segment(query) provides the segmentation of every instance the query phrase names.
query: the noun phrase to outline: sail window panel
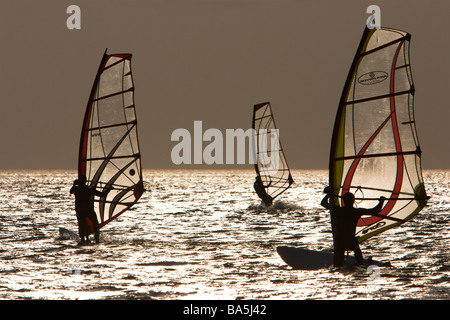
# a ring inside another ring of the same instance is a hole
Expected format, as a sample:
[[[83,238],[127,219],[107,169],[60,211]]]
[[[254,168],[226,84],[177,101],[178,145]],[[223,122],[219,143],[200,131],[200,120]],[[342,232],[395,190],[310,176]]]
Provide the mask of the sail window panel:
[[[396,110],[400,139],[402,142],[402,147],[404,151],[414,151],[418,148],[415,132],[415,126],[413,120],[410,118],[411,114],[410,110],[407,108],[408,104],[409,96],[400,96],[395,98],[395,102],[397,107]]]
[[[134,93],[131,91],[127,91],[129,92],[124,92],[122,95],[123,102],[123,106],[124,106],[126,110],[129,109],[135,110],[134,109]],[[130,121],[131,121],[135,119],[135,116],[134,116],[129,119],[127,116],[127,120]],[[129,106],[131,108],[128,108]]]
[[[124,174],[122,175],[120,180],[118,180],[117,184],[123,185],[125,186],[130,185],[130,181],[132,184],[136,184],[140,181],[140,177],[138,173],[140,160],[138,159],[133,159],[135,160],[131,162],[131,164],[126,167],[124,171]]]
[[[92,104],[90,116],[89,123],[89,128],[94,128],[99,127],[99,121],[97,109],[97,103],[95,100]]]
[[[87,133],[88,135],[88,147],[86,151],[87,157],[87,159],[100,158],[105,156],[104,150],[102,147],[102,137],[101,130],[92,130]]]
[[[107,69],[102,72],[98,86],[98,93],[97,98],[102,98],[102,97],[117,93],[125,90],[123,84],[123,63],[120,63],[108,69]]]
[[[122,57],[120,57],[112,55],[113,56],[109,56],[108,59],[107,63],[105,64],[105,68],[107,68],[111,65],[112,65],[120,60],[122,60]]]
[[[140,177],[136,173],[137,166],[136,165],[136,159],[130,158],[125,158],[121,159],[111,159],[111,165],[115,167],[113,171],[115,175],[119,169],[123,172],[113,183],[119,188],[125,188],[130,185],[131,181],[134,185],[139,181]],[[136,171],[132,174],[130,172],[131,168]]]
[[[123,85],[124,91],[133,87],[133,81],[131,71],[131,63],[129,60],[125,60],[123,64],[123,69],[122,71],[124,76],[123,77]]]
[[[87,160],[87,173],[86,177],[88,181],[92,181],[92,179],[96,172],[98,171],[102,164],[104,160],[100,158],[92,158]]]
[[[139,148],[138,143],[137,131],[137,127],[135,126],[129,130],[130,129],[130,125],[128,125],[128,133],[129,131],[127,138],[126,137],[128,148],[129,148],[128,153],[130,154],[134,154],[138,153]]]
[[[273,122],[271,117],[262,117],[259,121],[259,128],[256,133],[257,134],[261,133],[260,132],[260,130],[271,130],[269,129],[273,128]]]
[[[272,149],[271,146],[277,141],[272,141],[271,135],[270,131],[263,130],[259,129],[257,133],[258,139],[258,152],[268,156],[269,156],[270,158]],[[273,150],[277,149],[279,148],[275,148]]]
[[[137,167],[135,159],[125,159],[115,159],[107,160],[107,163],[102,172],[102,175],[97,184],[98,187],[102,188],[109,187],[107,188],[114,187],[108,194],[116,194],[122,190],[129,188],[131,182],[135,184],[139,182],[139,175],[135,173],[134,175],[129,175],[129,171],[132,167],[135,171]],[[92,161],[98,165],[93,167],[99,167],[99,163],[104,164],[102,160]],[[125,174],[118,174],[119,171]]]
[[[415,165],[415,156],[411,155],[405,155],[403,158],[404,163],[404,167],[405,173],[403,177],[403,181],[402,185],[401,192],[408,195],[410,198],[414,197],[414,190],[416,187],[420,182],[417,176]]]
[[[123,151],[121,154],[121,146],[124,142],[119,141],[126,135],[128,130],[126,126],[116,126],[118,127],[113,127],[101,129],[101,137],[102,137],[101,141],[102,145],[98,147],[102,148],[105,155],[110,155],[113,149],[118,149],[114,151],[114,155],[120,155],[124,153]]]
[[[392,211],[393,213],[389,215],[391,216],[400,219],[406,220],[406,219],[412,215],[415,215],[415,212],[418,208],[417,202],[415,200],[411,199],[412,200],[397,200],[397,201]]]
[[[379,29],[375,31],[374,31],[367,44],[366,51],[366,52],[377,48],[381,46],[399,39],[400,38],[406,35],[406,32],[397,31],[393,33],[391,29]]]
[[[269,117],[271,116],[270,107],[269,109],[269,104],[265,104],[264,106],[259,108],[259,109],[255,111],[255,120],[257,121],[261,121],[261,118],[268,116]]]
[[[404,162],[405,170],[407,171],[408,175],[408,180],[410,184],[411,190],[408,192],[414,193],[414,190],[417,186],[418,185],[423,182],[422,177],[420,170],[420,157],[414,154],[412,155],[404,155]]]
[[[409,41],[405,40],[399,43],[398,45],[400,46],[396,62],[395,68],[397,69],[404,68],[409,68]]]
[[[417,134],[416,123],[415,125],[414,107],[413,108],[414,101],[414,97],[413,95],[409,95],[408,98],[408,106],[409,118],[411,122],[410,124],[410,128],[415,142],[417,146],[419,146],[419,142]]]
[[[377,134],[373,136],[371,141],[364,153],[364,156],[368,156],[372,155],[374,156],[378,156],[382,154],[388,154],[395,153],[399,150],[396,149],[394,133],[392,125],[392,120],[390,119],[378,132]]]
[[[117,96],[112,96],[102,100],[97,101],[98,108],[97,113],[98,111],[98,116],[100,120],[100,126],[105,126],[123,123],[126,123],[124,115],[122,95],[115,95]]]
[[[136,114],[134,106],[130,106],[132,107],[125,108],[125,110],[124,110],[126,122],[129,123],[135,121],[136,121]]]
[[[411,85],[408,73],[408,69],[406,68],[399,68],[401,69],[396,69],[394,75],[395,79],[394,92],[400,92],[407,91],[411,89]]]
[[[354,170],[350,185],[356,188],[362,186],[366,188],[375,188],[389,192],[389,187],[386,188],[386,185],[392,185],[395,181],[395,175],[397,167],[396,156],[391,156],[387,157],[377,157],[361,158]],[[354,162],[351,158],[347,160],[344,160],[344,171],[348,175],[343,177],[343,181],[350,175],[352,175],[350,168],[351,169]],[[369,195],[374,195],[378,194],[379,190],[370,190],[372,191],[367,191]]]
[[[128,203],[123,204],[121,203],[116,203],[112,206],[113,205],[110,205],[107,212],[109,217],[112,217],[127,209],[132,203],[131,201]]]
[[[357,69],[355,88],[352,96],[348,96],[348,100],[357,100],[380,96],[390,93],[390,82],[392,66],[393,63],[392,58],[396,50],[396,46],[390,46],[363,57],[360,62]]]
[[[354,89],[355,91],[357,76],[356,78],[356,74],[357,73],[353,74],[353,77],[348,88],[348,92],[346,98],[346,102],[350,102],[355,100],[354,96],[355,94]]]
[[[124,76],[123,79],[123,91],[128,90],[134,87],[131,74],[130,75]]]
[[[127,136],[122,141],[118,141],[121,143],[117,145],[119,146],[115,152],[115,155],[119,157],[124,156],[134,156],[133,151],[134,151],[133,148],[132,143],[131,143],[128,131],[125,131],[124,135],[126,134]],[[122,137],[123,136],[119,137],[122,138]]]
[[[268,104],[267,105],[258,109],[255,113],[255,121],[257,124],[257,128],[254,128],[257,130],[256,134],[258,134],[260,129],[265,130],[267,130],[273,128],[274,128],[273,119],[272,114],[271,116],[271,111]]]
[[[393,171],[392,166],[387,166],[378,158],[365,158],[360,161],[355,169],[348,191],[353,193],[357,201],[358,207],[365,208],[372,208],[378,204],[378,198],[383,195],[388,198],[392,192],[386,187],[386,183],[391,184],[395,182],[388,174]],[[349,160],[344,160],[344,172],[350,172],[350,168],[352,167],[353,161]],[[338,195],[342,196],[347,191],[341,188]],[[384,170],[382,175],[381,175],[375,171],[380,168]],[[346,180],[349,176],[344,176],[342,180]],[[391,163],[396,160],[392,159]],[[365,176],[367,173],[367,179]]]
[[[390,116],[391,112],[388,98],[383,98],[385,99],[372,100],[356,104],[351,108],[347,107],[347,115],[349,115],[351,110],[351,116],[347,116],[348,120],[347,119],[348,126],[352,133],[352,138],[354,145],[356,155],[365,146],[376,132]],[[390,125],[389,124],[385,124],[383,128]]]
[[[342,178],[343,180],[343,174],[344,170],[348,169],[348,167],[351,163],[350,161],[346,160],[334,160],[333,164],[335,168],[334,173],[334,177],[333,177],[335,184],[332,186],[337,194],[341,195],[342,189],[341,187],[343,183]]]
[[[340,175],[339,178],[339,183],[337,183],[336,187],[339,186],[339,195],[342,196],[343,194],[343,188],[344,181],[353,163],[353,159],[348,159],[338,161],[342,163],[342,171],[343,175]],[[351,186],[356,185],[352,183]],[[337,161],[336,164],[338,163]]]
[[[115,181],[111,181],[111,180],[117,173],[119,167],[120,169],[120,167],[121,162],[126,162],[122,159],[109,159],[107,165],[103,171],[102,174],[101,178],[98,183],[98,185],[104,187],[109,184],[113,183],[113,185]]]
[[[354,143],[355,141],[354,137],[355,133],[353,113],[354,107],[353,105],[344,106],[344,127],[341,126],[341,130],[344,130],[344,139],[341,140],[343,141],[339,141],[341,148],[343,144],[343,149],[344,153],[340,156],[349,156],[356,155],[357,151]]]
[[[411,116],[409,100],[411,98],[410,94],[406,94],[404,95],[400,95],[395,97],[394,100],[395,104],[394,104],[396,112],[396,116],[400,124],[404,123],[409,124],[414,119]]]
[[[360,160],[353,176],[351,183],[352,186],[364,186],[363,192],[365,198],[374,198],[376,199],[383,195],[387,198],[392,190],[396,180],[397,172],[397,156],[390,156],[388,157],[382,157],[364,158]],[[370,208],[377,204],[377,200],[364,201],[364,207]],[[380,190],[386,190],[382,195]]]
[[[403,60],[402,60],[397,63],[397,67],[401,66],[402,64],[404,65],[407,72],[407,76],[409,80],[410,85],[412,86],[413,82],[413,80],[410,63],[410,58],[409,54],[410,46],[410,42],[406,40],[405,41],[403,45]]]
[[[125,77],[131,76],[131,61],[130,59],[126,59],[125,61],[124,59],[123,66],[123,71],[124,77]]]

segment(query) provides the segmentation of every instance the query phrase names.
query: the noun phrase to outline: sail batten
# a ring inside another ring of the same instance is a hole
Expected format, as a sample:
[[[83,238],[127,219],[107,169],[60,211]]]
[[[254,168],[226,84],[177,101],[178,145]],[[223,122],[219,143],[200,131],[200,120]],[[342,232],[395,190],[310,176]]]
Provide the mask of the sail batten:
[[[107,195],[102,197],[96,196],[92,199],[100,227],[104,226],[134,205],[144,192],[142,176],[141,159],[137,131],[137,122],[134,98],[134,87],[131,68],[131,54],[109,54],[105,51],[92,88],[85,114],[80,141],[79,162],[79,176],[86,176],[88,185]]]
[[[357,100],[349,101],[344,104],[349,105],[350,105],[362,103],[380,99],[391,98],[397,96],[408,94],[410,94],[414,92],[414,88],[413,87],[409,90],[399,92],[395,92],[384,95],[371,97],[366,98]]]
[[[119,126],[128,125],[133,125],[137,123],[137,122],[138,121],[134,120],[130,122],[126,122],[114,124],[108,125],[97,127],[91,127],[86,129],[87,131],[91,131],[96,130],[110,128]],[[127,108],[129,107],[124,107]]]
[[[267,194],[274,199],[287,190],[294,182],[280,141],[270,102],[266,102],[254,105],[252,127],[255,132],[255,146],[256,156],[255,171],[260,178]],[[270,161],[263,161],[264,158],[270,158]]]
[[[333,132],[330,156],[329,181],[334,193],[332,201],[335,205],[342,206],[342,196],[347,192],[353,192],[359,207],[369,208],[375,206],[379,197],[384,196],[387,200],[378,217],[362,217],[358,222],[355,236],[362,241],[407,221],[417,214],[425,206],[427,197],[422,176],[421,161],[421,151],[415,125],[413,102],[415,90],[411,74],[409,51],[410,34],[402,31],[386,28],[370,30],[366,28],[349,72],[339,104]]]
[[[121,91],[107,95],[103,96],[101,96],[93,100],[93,102],[95,102],[101,100],[110,98],[115,96],[124,94],[125,93],[134,91],[134,87],[128,89],[127,90]]]

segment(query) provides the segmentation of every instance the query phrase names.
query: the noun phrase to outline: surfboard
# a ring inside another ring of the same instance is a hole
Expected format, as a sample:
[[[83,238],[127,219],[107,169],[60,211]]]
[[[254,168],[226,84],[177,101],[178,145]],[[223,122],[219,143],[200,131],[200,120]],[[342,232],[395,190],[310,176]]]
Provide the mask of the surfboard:
[[[296,270],[315,270],[332,267],[333,265],[333,253],[331,252],[319,251],[296,247],[284,246],[279,246],[276,248],[278,253],[285,263],[291,267]],[[344,266],[357,265],[356,260],[353,255],[350,255],[345,257]],[[374,260],[369,258],[370,259],[365,259],[365,265],[369,266],[372,265],[381,266],[387,264],[382,262]]]

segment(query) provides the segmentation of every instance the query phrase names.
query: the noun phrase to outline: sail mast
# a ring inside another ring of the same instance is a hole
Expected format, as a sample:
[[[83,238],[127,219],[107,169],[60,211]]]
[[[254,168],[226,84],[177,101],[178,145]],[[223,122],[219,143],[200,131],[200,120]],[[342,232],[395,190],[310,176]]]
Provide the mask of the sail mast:
[[[342,92],[337,112],[336,113],[335,121],[332,135],[330,155],[329,164],[329,185],[333,190],[331,198],[331,203],[337,204],[337,200],[336,196],[339,192],[340,189],[336,190],[336,174],[337,174],[334,162],[334,158],[336,157],[337,147],[339,143],[343,143],[344,139],[342,136],[342,128],[341,126],[343,114],[343,109],[349,93],[349,88],[352,83],[352,80],[355,76],[355,71],[360,57],[360,53],[363,52],[364,48],[366,45],[368,36],[371,30],[366,27],[364,31],[357,50],[353,61],[346,79],[344,88]]]
[[[89,120],[91,115],[92,107],[92,102],[94,98],[95,92],[97,88],[100,76],[108,57],[107,52],[107,48],[106,48],[99,66],[89,97],[84,117],[83,123],[83,127],[81,131],[80,143],[79,148],[78,171],[79,176],[86,176],[86,157],[87,135],[87,131],[89,124]]]

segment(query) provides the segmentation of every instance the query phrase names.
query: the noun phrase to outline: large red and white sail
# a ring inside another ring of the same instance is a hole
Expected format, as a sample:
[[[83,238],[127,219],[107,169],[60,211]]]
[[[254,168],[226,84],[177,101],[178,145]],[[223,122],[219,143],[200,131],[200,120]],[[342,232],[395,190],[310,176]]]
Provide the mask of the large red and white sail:
[[[94,206],[101,227],[114,219],[127,210],[138,201],[144,191],[141,164],[141,157],[139,147],[137,129],[137,122],[134,99],[134,87],[131,66],[131,54],[116,54],[110,55],[105,52],[99,67],[89,99],[82,128],[79,155],[79,165],[78,170],[79,176],[86,176],[88,185],[100,191],[107,191],[107,195],[103,197],[94,196]]]
[[[415,91],[412,77],[409,52],[410,46],[410,34],[397,30],[385,28],[371,30],[366,28],[349,73],[341,98],[335,121],[331,147],[329,181],[334,193],[333,201],[337,206],[342,206],[342,195],[348,192],[355,193],[357,206],[367,208],[375,206],[379,197],[384,195],[387,199],[380,215],[401,220],[395,220],[372,216],[362,217],[357,224],[356,235],[360,241],[403,223],[415,216],[426,204],[426,194],[422,176],[421,161],[421,151],[416,130],[413,101]]]

